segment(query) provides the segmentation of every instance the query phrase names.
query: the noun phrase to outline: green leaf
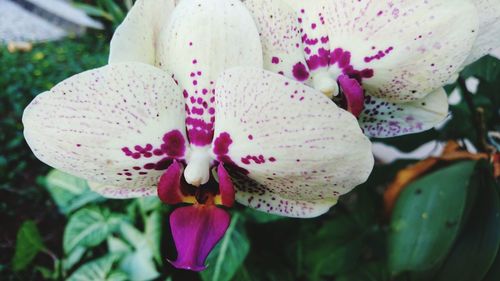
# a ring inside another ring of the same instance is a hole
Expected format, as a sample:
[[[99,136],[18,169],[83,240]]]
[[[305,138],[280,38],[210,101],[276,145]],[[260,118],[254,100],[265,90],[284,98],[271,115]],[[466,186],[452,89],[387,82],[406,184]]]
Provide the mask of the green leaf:
[[[244,261],[249,251],[250,245],[244,227],[240,213],[234,213],[229,227],[227,230],[225,235],[209,256],[207,260],[208,267],[205,271],[201,272],[201,276],[204,281],[230,281]]]
[[[473,76],[477,77],[484,80],[488,82],[493,82],[500,77],[500,61],[492,56],[486,56],[481,59],[465,68],[461,75],[467,78]]]
[[[492,265],[491,266],[489,271],[485,277],[482,281],[496,281],[500,280],[500,251],[498,251],[495,259]]]
[[[46,177],[45,185],[62,214],[67,214],[89,203],[105,200],[102,196],[90,190],[86,181],[77,177],[71,175],[57,170],[52,170]]]
[[[162,263],[160,244],[161,243],[162,227],[162,215],[160,211],[156,210],[151,213],[146,219],[145,224],[145,235],[152,253],[158,264]]]
[[[120,259],[119,255],[112,254],[108,254],[108,255],[86,263],[77,269],[66,281],[86,281],[90,280],[95,281],[105,281],[109,280],[108,277],[112,277],[111,272],[115,263]]]
[[[107,239],[107,243],[109,251],[109,252],[114,253],[126,253],[131,252],[134,250],[129,245],[119,238],[113,237],[114,236],[109,236]]]
[[[120,264],[120,269],[127,274],[128,278],[135,281],[141,281],[152,280],[156,278],[160,275],[156,269],[153,259],[153,256],[150,249],[146,248],[141,248],[143,249],[138,249],[134,252],[130,253],[125,256]]]
[[[128,223],[122,223],[120,231],[125,240],[134,246],[134,251],[126,254],[120,265],[121,270],[127,274],[131,280],[135,280],[140,281],[156,279],[159,275],[156,269],[153,259],[153,250],[150,238]]]
[[[328,221],[313,233],[308,234],[305,240],[304,251],[304,263],[309,276],[311,280],[322,280],[322,276],[332,276],[349,271],[358,265],[361,256],[362,244],[364,233],[358,226],[353,217],[346,215],[339,215]]]
[[[467,202],[467,197],[471,175],[472,175],[477,162],[467,161],[453,165],[430,174],[412,183],[404,190],[396,203],[391,222],[391,231],[389,235],[389,267],[392,273],[398,273],[408,270],[424,271],[432,268],[445,258],[458,235]]]
[[[157,209],[161,207],[162,203],[158,197],[156,196],[149,196],[151,197],[146,197],[138,198],[137,201],[140,209],[143,214],[145,214]]]
[[[434,281],[479,281],[485,276],[493,263],[497,254],[500,244],[500,200],[496,190],[497,186],[493,177],[489,172],[483,169],[477,197],[475,205],[465,227],[437,276]]]
[[[70,270],[73,266],[81,260],[86,251],[86,248],[84,247],[76,247],[70,252],[64,260],[63,263],[63,267],[65,271],[66,271]]]
[[[88,4],[80,3],[74,3],[73,5],[77,8],[85,12],[87,15],[95,17],[100,17],[105,19],[109,21],[113,20],[113,18],[109,13],[104,10],[94,6]]]
[[[88,207],[78,211],[72,215],[64,231],[63,246],[65,253],[70,253],[76,246],[91,247],[96,246],[103,242],[109,234],[108,217],[109,215],[101,209],[96,207]]]
[[[16,246],[15,254],[13,260],[13,271],[19,271],[25,269],[31,262],[35,257],[39,251],[45,249],[39,232],[36,225],[33,221],[29,220],[24,222],[17,233]]]
[[[354,271],[336,278],[335,281],[351,281],[356,280],[383,281],[387,281],[391,280],[390,275],[386,267],[386,264],[381,262],[374,262],[363,265]]]
[[[258,223],[268,223],[284,219],[286,219],[286,217],[270,214],[260,211],[255,210],[247,207],[243,213],[247,219],[248,219],[253,222]]]
[[[130,279],[126,273],[118,270],[116,270],[109,274],[109,275],[106,280],[107,281],[126,281],[130,280]]]

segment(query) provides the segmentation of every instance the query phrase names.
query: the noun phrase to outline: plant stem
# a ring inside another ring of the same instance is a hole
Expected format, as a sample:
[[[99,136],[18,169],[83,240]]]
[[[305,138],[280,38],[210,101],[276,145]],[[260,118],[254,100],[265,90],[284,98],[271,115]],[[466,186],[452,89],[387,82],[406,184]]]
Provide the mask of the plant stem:
[[[473,93],[470,92],[467,87],[466,82],[464,78],[461,77],[457,80],[462,92],[462,96],[464,99],[470,111],[472,116],[471,121],[476,132],[476,145],[479,152],[490,152],[491,150],[486,140],[487,131],[484,114],[484,109],[480,107],[476,107],[476,106],[473,100]]]

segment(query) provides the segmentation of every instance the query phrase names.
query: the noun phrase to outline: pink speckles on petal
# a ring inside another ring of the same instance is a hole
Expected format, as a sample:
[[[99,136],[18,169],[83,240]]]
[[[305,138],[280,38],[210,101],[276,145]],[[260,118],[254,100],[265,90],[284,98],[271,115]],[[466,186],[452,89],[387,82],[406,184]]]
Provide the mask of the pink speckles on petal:
[[[293,75],[295,79],[301,82],[306,81],[309,77],[310,76],[309,72],[306,67],[303,63],[299,62],[300,63],[295,64],[292,71]]]
[[[165,134],[163,138],[164,144],[162,144],[161,149],[169,156],[173,158],[182,158],[184,155],[186,150],[184,137],[180,131],[176,130],[175,130]]]
[[[225,133],[222,133],[215,139],[214,144],[213,151],[217,156],[221,156],[226,155],[229,151],[229,147],[233,142],[229,134],[224,132]]]
[[[213,145],[213,151],[216,156],[218,161],[222,163],[227,164],[228,166],[237,170],[243,174],[248,174],[247,170],[238,166],[231,158],[228,154],[229,154],[229,148],[233,142],[231,136],[227,132],[219,133],[219,136],[214,140]]]

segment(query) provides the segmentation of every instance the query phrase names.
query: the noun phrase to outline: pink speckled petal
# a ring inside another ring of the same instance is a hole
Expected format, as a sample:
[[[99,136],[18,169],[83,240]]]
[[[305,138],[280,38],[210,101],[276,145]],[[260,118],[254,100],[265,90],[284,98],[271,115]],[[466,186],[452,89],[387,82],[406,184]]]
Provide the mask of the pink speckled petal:
[[[226,211],[215,206],[199,205],[190,206],[179,208],[173,211],[170,217],[170,224],[178,255],[176,260],[170,263],[177,268],[197,271],[201,271],[206,268],[205,261],[208,255],[225,233],[230,223],[230,216]]]
[[[413,0],[387,1],[369,0],[365,1],[349,0],[330,1],[326,0],[308,1],[286,0],[295,5],[300,17],[302,10],[305,18],[314,18],[314,23],[307,22],[303,24],[304,34],[317,32],[318,28],[313,29],[313,24],[325,26],[329,38],[330,54],[330,73],[334,78],[342,74],[348,74],[363,82],[363,87],[376,97],[396,102],[406,102],[420,99],[447,83],[461,68],[474,43],[478,28],[478,16],[474,5],[468,0]]]
[[[217,82],[217,115],[216,132],[212,150],[216,159],[223,162],[228,169],[246,175],[258,184],[255,188],[235,183],[237,189],[236,200],[241,203],[264,211],[288,216],[303,217],[317,216],[323,213],[336,202],[338,196],[349,191],[366,180],[373,166],[373,159],[370,142],[362,133],[354,116],[338,107],[321,93],[300,83],[262,69],[248,68],[237,68],[225,72]],[[296,202],[303,202],[308,208],[301,208]]]
[[[219,187],[222,204],[227,207],[232,207],[234,203],[235,199],[235,191],[234,186],[232,182],[232,180],[229,174],[224,167],[223,163],[220,163],[218,167],[217,171],[219,182]]]
[[[380,138],[384,138],[416,133],[428,130],[437,125],[445,119],[448,113],[448,102],[447,95],[444,89],[439,89],[420,100],[407,103],[395,103],[389,102],[373,97],[367,96],[365,100],[365,108],[359,119],[361,127],[368,136]]]
[[[160,45],[159,38],[160,31],[169,23],[169,19],[175,5],[175,0],[137,0],[134,5],[123,22],[116,30],[110,44],[110,52],[109,63],[128,62],[138,62],[155,65],[157,49]]]
[[[203,147],[211,143],[215,118],[214,98],[214,82],[218,75],[226,69],[235,66],[249,66],[262,67],[262,51],[258,33],[251,15],[241,2],[237,0],[182,0],[173,12],[171,24],[162,34],[162,40],[169,42],[160,57],[162,68],[170,72],[182,88],[186,103],[187,118],[186,122],[190,144]]]
[[[350,78],[346,75],[341,75],[338,80],[340,87],[342,90],[347,103],[347,110],[352,113],[355,117],[359,117],[359,116],[363,110],[364,104],[364,91],[359,83],[356,79]]]
[[[301,26],[297,20],[296,12],[288,5],[280,0],[247,0],[244,3],[251,12],[253,16],[260,34],[263,49],[264,61],[264,68],[297,80],[306,82],[310,79],[309,69],[305,60],[304,49],[301,37]]]
[[[331,48],[330,41],[331,39],[329,35],[325,20],[327,16],[323,11],[323,7],[316,1],[285,0],[296,12],[296,17],[302,28],[302,34],[301,38],[303,43],[304,50],[304,54],[307,60],[307,64],[313,75],[318,72],[326,72],[329,64]]]
[[[465,64],[469,64],[475,61],[485,55],[500,47],[500,1],[496,0],[472,0],[477,8],[479,16],[479,26],[478,35],[471,53],[468,58]]]
[[[141,196],[155,195],[158,179],[173,159],[183,159],[187,149],[184,127],[184,101],[178,87],[170,77],[162,71],[149,65],[137,63],[119,63],[84,72],[61,82],[49,91],[38,95],[26,109],[23,116],[24,132],[26,140],[36,156],[45,163],[60,170],[91,181],[98,192],[108,197],[125,198]]]

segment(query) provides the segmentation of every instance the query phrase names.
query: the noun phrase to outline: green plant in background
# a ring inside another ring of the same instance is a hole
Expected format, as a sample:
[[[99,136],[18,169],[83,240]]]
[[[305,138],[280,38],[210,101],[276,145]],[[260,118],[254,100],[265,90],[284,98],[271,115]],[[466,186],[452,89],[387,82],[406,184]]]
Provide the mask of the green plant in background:
[[[126,15],[133,5],[133,0],[125,0],[118,3],[113,0],[100,0],[86,1],[80,0],[73,3],[74,6],[84,11],[89,15],[102,20],[110,24],[113,30],[122,22]]]

